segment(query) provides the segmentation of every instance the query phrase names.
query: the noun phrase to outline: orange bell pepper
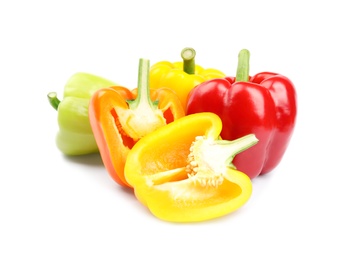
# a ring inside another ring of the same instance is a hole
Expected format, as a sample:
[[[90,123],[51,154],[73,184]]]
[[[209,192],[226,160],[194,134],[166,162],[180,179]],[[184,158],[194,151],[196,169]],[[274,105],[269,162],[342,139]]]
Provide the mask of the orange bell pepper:
[[[222,127],[221,119],[215,113],[205,112],[189,115],[176,120],[170,124],[162,127],[140,139],[128,154],[125,166],[125,174],[127,182],[133,187],[137,199],[151,211],[153,215],[163,220],[175,222],[196,222],[216,218],[230,213],[236,210],[246,203],[251,196],[252,186],[250,178],[242,172],[238,171],[232,163],[234,156],[259,142],[253,133],[232,141],[220,140],[220,134]]]
[[[89,119],[103,162],[111,177],[120,185],[130,187],[124,176],[124,167],[127,155],[137,141],[147,134],[185,115],[182,105],[175,93],[171,90],[166,88],[154,89],[150,89],[149,82],[149,60],[144,59],[140,59],[139,64],[138,87],[132,91],[122,86],[114,86],[96,91],[91,98],[89,108]]]

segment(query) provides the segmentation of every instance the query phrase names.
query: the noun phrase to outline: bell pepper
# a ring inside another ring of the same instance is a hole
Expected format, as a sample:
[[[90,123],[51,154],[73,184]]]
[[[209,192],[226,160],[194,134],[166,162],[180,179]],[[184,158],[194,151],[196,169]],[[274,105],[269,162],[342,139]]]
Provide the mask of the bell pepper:
[[[194,88],[190,93],[187,105],[187,114],[192,114],[202,112],[211,112],[215,113],[221,117],[223,124],[221,135],[222,139],[231,140],[240,137],[250,132],[254,133],[259,140],[258,144],[243,153],[239,154],[234,158],[233,162],[238,169],[246,174],[252,179],[261,174],[265,174],[273,170],[280,162],[287,148],[295,127],[297,111],[297,102],[296,91],[294,86],[290,79],[277,73],[269,72],[262,72],[250,77],[249,74],[249,61],[250,55],[249,51],[244,49],[239,52],[238,59],[238,64],[236,77],[228,77],[221,79],[215,79],[202,83]]]
[[[134,189],[137,199],[157,217],[162,220],[174,222],[191,222],[202,221],[219,217],[230,213],[238,209],[246,203],[252,194],[252,184],[250,178],[239,170],[231,163],[235,155],[247,149],[258,142],[254,134],[249,134],[234,141],[221,140],[219,135],[222,128],[222,121],[216,114],[206,112],[186,116],[158,129],[139,140],[128,154],[125,169],[126,180]]]
[[[192,88],[201,83],[207,80],[215,78],[221,78],[226,77],[224,73],[216,69],[211,68],[205,69],[201,66],[195,64],[195,57],[196,53],[193,48],[184,48],[181,53],[181,56],[184,62],[176,62],[162,61],[158,62],[151,67],[150,72],[150,83],[151,87],[155,88],[166,87],[173,89],[177,94],[185,110],[186,108],[187,98],[188,94]]]
[[[147,134],[185,115],[183,108],[176,94],[171,90],[166,88],[150,89],[149,82],[149,60],[143,59],[139,59],[138,87],[132,90],[132,91],[122,86],[114,86],[96,91],[92,96],[89,107],[89,117],[92,129],[99,148],[102,160],[110,176],[119,184],[123,186],[130,187],[124,176],[124,167],[127,155],[137,141]]]
[[[90,98],[96,90],[115,85],[117,84],[102,77],[87,73],[80,72],[71,76],[64,87],[63,101],[59,100],[56,92],[52,92],[48,93],[47,97],[53,108],[57,110],[59,130],[56,136],[56,144],[61,152],[67,155],[81,155],[93,153],[97,153],[98,149],[90,124],[88,116],[88,109]]]

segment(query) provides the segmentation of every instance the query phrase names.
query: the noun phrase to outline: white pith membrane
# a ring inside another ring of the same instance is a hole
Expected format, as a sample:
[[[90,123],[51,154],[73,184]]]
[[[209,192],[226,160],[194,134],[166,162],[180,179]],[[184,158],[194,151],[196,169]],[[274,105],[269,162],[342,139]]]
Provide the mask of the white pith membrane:
[[[215,188],[222,184],[226,180],[224,179],[231,180],[227,169],[236,169],[236,168],[232,161],[235,155],[243,151],[256,144],[258,140],[253,133],[232,141],[215,139],[207,136],[196,136],[194,141],[191,143],[185,166],[164,171],[154,174],[146,176],[146,182],[148,186],[154,186],[158,189],[163,190],[169,189],[173,190],[178,187],[181,187],[179,189],[188,182],[192,184],[199,184],[200,187]]]
[[[190,154],[188,155],[187,162],[186,170],[188,178],[194,182],[194,183],[198,183],[202,186],[217,187],[222,184],[225,178],[226,169],[226,159],[224,156],[229,153],[225,151],[226,147],[222,147],[214,142],[214,140],[208,139],[204,136],[197,136],[194,141],[191,145],[190,150]],[[224,150],[222,153],[222,149]]]
[[[165,125],[166,125],[166,121],[164,117],[163,112],[159,109],[152,110],[149,104],[143,103],[138,108],[134,110],[128,109],[129,110],[118,109],[117,114],[120,115],[120,121],[123,131],[129,136],[136,141],[140,139],[149,133]],[[144,124],[141,123],[144,122]]]

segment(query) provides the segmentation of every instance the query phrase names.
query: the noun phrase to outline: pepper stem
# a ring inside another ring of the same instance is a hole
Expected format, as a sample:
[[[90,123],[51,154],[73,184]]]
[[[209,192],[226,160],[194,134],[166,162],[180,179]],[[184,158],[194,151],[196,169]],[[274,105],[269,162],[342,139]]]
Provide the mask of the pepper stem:
[[[183,71],[188,74],[195,74],[195,58],[196,52],[193,48],[187,47],[188,48],[184,48],[181,53],[181,56],[183,60]]]
[[[222,174],[229,168],[236,169],[236,166],[232,162],[236,154],[240,153],[244,151],[257,143],[258,141],[254,134],[249,134],[232,141],[217,139],[219,140],[205,138],[204,136],[197,136],[192,144],[190,148],[190,153],[188,156],[186,170],[189,177],[198,176],[198,180],[208,181],[207,179],[214,185],[220,182],[218,175]]]
[[[250,53],[247,49],[243,49],[239,52],[238,57],[238,64],[236,76],[236,82],[248,82],[249,80],[249,65]]]
[[[137,95],[134,100],[126,100],[126,101],[130,109],[119,110],[121,109],[117,108],[117,116],[124,132],[134,140],[136,141],[149,133],[166,124],[166,120],[164,116],[163,111],[158,107],[159,103],[159,99],[153,102],[150,97],[149,74],[149,60],[145,59],[139,59],[139,69],[138,80]]]
[[[192,152],[195,159],[200,158],[200,162],[196,162],[200,165],[204,164],[208,165],[208,168],[212,169],[216,172],[222,172],[225,167],[237,168],[232,163],[234,158],[237,154],[242,152],[254,145],[259,141],[254,134],[249,134],[237,139],[231,141],[227,140],[214,140],[204,139],[202,136],[198,137],[193,144]]]
[[[56,92],[51,92],[47,94],[47,99],[48,97],[49,102],[54,109],[57,110],[59,105],[61,101],[58,99],[57,94]]]
[[[214,153],[223,155],[223,158],[226,158],[225,165],[231,166],[234,168],[236,167],[231,163],[236,155],[246,150],[254,145],[258,142],[258,140],[254,134],[249,134],[237,139],[231,141],[227,140],[216,140],[214,144]]]
[[[127,100],[128,105],[129,103],[129,108],[132,110],[138,109],[139,105],[144,106],[148,105],[153,109],[157,108],[157,104],[151,100],[150,95],[149,77],[150,61],[147,59],[142,59],[142,57],[139,61],[138,83],[137,91],[137,95],[135,99],[133,100]]]

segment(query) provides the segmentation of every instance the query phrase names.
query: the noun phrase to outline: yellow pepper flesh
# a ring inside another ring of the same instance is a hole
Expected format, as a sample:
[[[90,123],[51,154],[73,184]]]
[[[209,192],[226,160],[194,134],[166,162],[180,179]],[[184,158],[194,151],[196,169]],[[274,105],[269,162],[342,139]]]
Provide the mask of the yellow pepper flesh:
[[[220,140],[219,136],[222,126],[220,118],[212,113],[206,112],[186,116],[158,129],[139,140],[128,154],[125,169],[125,176],[127,181],[134,189],[135,195],[142,204],[148,207],[152,214],[163,220],[175,222],[194,222],[217,218],[235,211],[246,203],[252,194],[252,184],[250,178],[245,174],[235,169],[231,162],[235,154],[243,151],[256,143],[258,139],[252,134],[233,141]]]

